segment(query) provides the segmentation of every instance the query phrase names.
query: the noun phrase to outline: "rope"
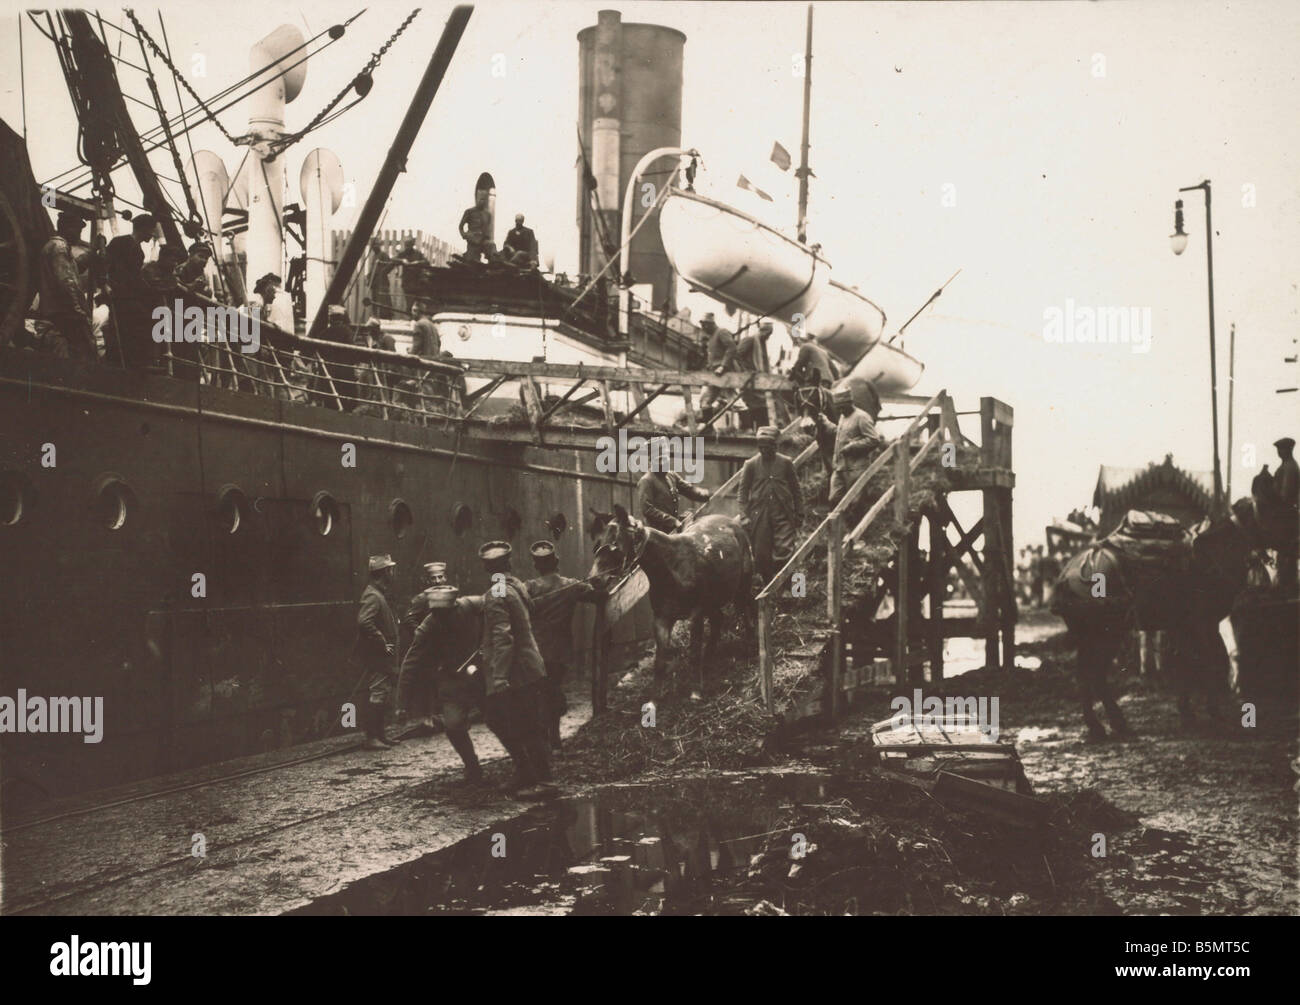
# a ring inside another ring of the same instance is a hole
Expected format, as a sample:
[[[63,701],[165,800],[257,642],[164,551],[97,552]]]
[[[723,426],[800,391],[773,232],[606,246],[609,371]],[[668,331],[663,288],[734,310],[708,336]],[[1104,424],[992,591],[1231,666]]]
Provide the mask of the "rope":
[[[416,8],[409,14],[378,51],[373,54],[360,72],[300,131],[282,137],[269,145],[271,159],[277,156],[283,151],[320,126],[329,114],[351,90],[356,89],[358,93],[358,102],[365,97],[359,85],[362,78],[369,76],[378,65],[388,50],[420,13],[420,9]]]
[[[196,102],[205,115],[219,130],[228,142],[234,145],[240,145],[240,141],[224,127],[213,112],[193,88],[144,28],[135,15],[133,9],[127,8],[124,12],[132,23],[138,34],[164,63],[172,74],[175,80],[179,82]]]

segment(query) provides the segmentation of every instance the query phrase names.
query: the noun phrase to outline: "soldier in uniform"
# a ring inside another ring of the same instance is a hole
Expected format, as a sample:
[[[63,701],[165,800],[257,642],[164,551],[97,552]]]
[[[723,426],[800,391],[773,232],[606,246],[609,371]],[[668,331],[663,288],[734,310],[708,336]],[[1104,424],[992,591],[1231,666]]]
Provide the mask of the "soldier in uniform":
[[[872,394],[872,413],[856,408],[849,387],[840,387],[833,392],[832,399],[839,417],[836,431],[829,499],[830,505],[834,506],[869,464],[874,454],[884,441],[875,427],[875,421],[880,412],[879,398]]]
[[[394,693],[398,669],[397,658],[398,626],[388,598],[393,588],[395,563],[388,554],[369,557],[369,580],[361,596],[357,619],[358,637],[354,651],[357,659],[366,671],[368,698],[363,715],[363,725],[367,738],[366,749],[378,750],[393,746],[397,742],[385,736],[385,723]]]
[[[418,595],[427,598],[428,607],[422,608],[423,615],[402,665],[402,679],[421,673],[432,675],[435,712],[449,742],[464,764],[466,784],[476,784],[482,781],[483,773],[469,731],[469,716],[472,708],[482,706],[482,674],[470,675],[462,665],[475,651],[481,602],[479,598],[455,597],[455,587],[448,587],[444,582]]]
[[[1292,512],[1293,520],[1300,500],[1300,469],[1293,455],[1295,440],[1290,437],[1283,437],[1273,443],[1281,461],[1273,475],[1274,485],[1281,500]],[[1278,549],[1278,585],[1283,591],[1294,592],[1297,588],[1297,550],[1294,544],[1288,544]]]
[[[468,263],[478,263],[484,259],[490,263],[496,260],[498,256],[489,231],[490,218],[487,207],[487,191],[478,194],[475,206],[464,211],[458,227],[459,235],[468,243],[464,258]]]
[[[574,661],[572,621],[576,603],[594,601],[596,591],[589,583],[564,576],[558,572],[558,560],[553,542],[542,540],[533,544],[530,550],[538,576],[526,582],[528,593],[534,604],[534,633],[545,664],[548,696],[547,715],[549,741],[553,751],[561,748],[560,722],[567,708],[563,685]]]
[[[698,501],[706,501],[710,496],[709,491],[689,483],[668,468],[662,441],[653,438],[650,443],[652,469],[642,476],[637,485],[637,508],[644,523],[667,534],[675,533],[683,527],[683,521],[678,514],[679,498],[683,496]]]
[[[789,457],[777,452],[779,432],[774,426],[763,426],[757,432],[758,453],[746,461],[742,469],[739,491],[741,520],[750,536],[758,571],[766,583],[789,559],[797,545],[797,534],[804,516],[801,487],[792,461]]]
[[[737,369],[736,355],[737,345],[735,338],[730,332],[717,326],[712,311],[705,314],[701,320],[701,328],[707,337],[707,367],[719,376]],[[718,397],[718,389],[708,385],[701,394],[700,409],[702,419],[706,421],[712,416],[715,403]]]
[[[483,619],[479,658],[485,678],[484,720],[511,757],[515,771],[503,790],[529,797],[539,795],[539,786],[550,781],[551,771],[544,713],[545,666],[533,634],[531,619],[533,604],[522,581],[510,572],[511,545],[503,540],[485,543],[478,552],[492,583],[482,597]]]
[[[93,361],[99,357],[92,334],[90,307],[74,252],[74,245],[79,241],[84,222],[83,218],[73,210],[59,213],[57,224],[57,234],[44,244],[41,252],[39,274],[40,313],[65,341],[67,354],[72,358]]]

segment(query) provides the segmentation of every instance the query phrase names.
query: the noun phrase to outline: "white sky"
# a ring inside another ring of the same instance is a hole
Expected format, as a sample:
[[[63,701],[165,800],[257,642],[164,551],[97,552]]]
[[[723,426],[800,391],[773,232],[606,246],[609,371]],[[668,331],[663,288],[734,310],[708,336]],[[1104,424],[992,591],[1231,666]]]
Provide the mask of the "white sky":
[[[1297,396],[1273,392],[1298,383],[1296,366],[1282,364],[1300,328],[1300,106],[1295,41],[1300,35],[1300,5],[1287,1],[1132,0],[1124,3],[818,4],[815,23],[810,240],[821,242],[837,276],[885,307],[892,332],[957,268],[964,270],[936,306],[909,329],[907,347],[929,366],[918,393],[947,387],[964,410],[991,394],[1016,408],[1016,542],[1040,542],[1046,521],[1090,500],[1099,464],[1140,465],[1170,453],[1186,467],[1210,468],[1210,444],[1204,213],[1200,192],[1186,194],[1188,250],[1177,258],[1168,249],[1176,189],[1210,177],[1215,187],[1215,282],[1224,448],[1229,324],[1237,324],[1234,496],[1249,490],[1242,445],[1254,444],[1257,464],[1274,462],[1272,440],[1296,432]],[[498,240],[516,211],[523,211],[558,268],[576,271],[575,181],[578,33],[604,5],[622,10],[624,20],[667,24],[686,33],[683,144],[699,147],[721,192],[754,212],[732,185],[738,169],[771,192],[783,178],[764,162],[774,139],[797,156],[802,83],[791,67],[803,46],[804,4],[489,2],[479,5],[395,191],[385,225],[452,236],[479,172],[489,170],[498,181]],[[360,194],[368,190],[451,8],[427,6],[381,64],[369,99],[286,154],[292,200],[301,160],[314,145],[334,149]],[[207,77],[190,81],[207,95],[247,74],[249,45],[285,21],[314,33],[360,9],[328,3],[301,7],[231,0],[163,6],[176,61],[187,70],[195,53],[206,57]],[[24,28],[29,146],[38,181],[72,165],[75,121],[52,47],[27,24]],[[410,9],[380,0],[310,68],[303,93],[286,111],[289,129],[303,125],[349,80]],[[1084,307],[1150,307],[1153,342],[1144,356],[1123,345],[1056,345],[1043,341],[1044,311],[1070,300]],[[0,117],[22,130],[15,5],[0,0]],[[213,148],[233,170],[240,158],[212,126],[194,131],[195,148]],[[794,225],[788,191],[766,210],[780,226]],[[245,131],[247,112],[241,105],[221,115],[232,134]],[[139,98],[148,92],[130,71],[123,82]],[[158,17],[150,6],[137,11],[152,32]],[[497,53],[505,55],[506,76],[491,75]],[[954,186],[956,206],[943,206],[944,185]],[[163,77],[165,101],[176,108],[170,80]],[[155,122],[135,106],[142,129]]]

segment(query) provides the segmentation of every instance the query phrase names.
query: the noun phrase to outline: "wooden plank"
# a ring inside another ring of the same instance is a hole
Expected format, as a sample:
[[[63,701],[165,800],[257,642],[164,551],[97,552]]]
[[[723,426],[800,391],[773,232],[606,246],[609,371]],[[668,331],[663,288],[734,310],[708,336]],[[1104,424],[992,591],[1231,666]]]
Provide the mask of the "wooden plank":
[[[606,432],[612,435],[614,428],[614,413],[612,405],[610,389],[610,382],[607,380],[601,380],[598,385],[600,389],[602,405],[605,419]]]
[[[688,385],[681,388],[688,429],[692,437],[698,436],[698,422],[695,411],[692,391]]]
[[[766,710],[770,713],[774,711],[772,656],[770,650],[770,613],[768,603],[761,599],[758,604],[758,641],[762,696]]]
[[[670,385],[664,384],[647,396],[641,393],[639,385],[634,385],[634,398],[638,400],[636,407],[615,425],[622,427],[648,407],[655,399],[669,389]]]
[[[896,681],[900,686],[908,684],[910,675],[908,664],[908,624],[910,601],[910,534],[903,542],[898,552],[897,563],[897,575],[895,659]]]
[[[722,389],[791,392],[795,391],[795,384],[787,378],[776,374],[734,371],[718,375],[711,371],[685,371],[639,367],[633,368],[590,366],[583,364],[561,364],[498,360],[457,358],[456,363],[465,368],[469,377],[483,377],[502,374],[512,377],[537,376],[553,381],[568,378],[587,378],[613,381],[630,385],[661,384],[695,387],[710,386]]]
[[[541,417],[540,424],[544,426],[547,421],[558,411],[565,406],[576,392],[585,385],[585,379],[575,382],[559,400],[545,410]]]
[[[926,624],[928,639],[932,682],[942,681],[944,673],[944,617],[943,608],[945,599],[948,563],[947,558],[947,539],[945,522],[937,505],[928,515],[930,551],[928,577],[930,605]]]
[[[846,546],[859,539],[870,525],[893,499],[896,491],[896,486],[891,485],[876,501],[846,538],[844,542]]]
[[[828,617],[831,629],[829,640],[831,648],[829,713],[832,723],[837,721],[842,701],[841,689],[843,670],[842,606],[843,590],[843,514],[837,514],[831,518],[828,541],[827,587]]]

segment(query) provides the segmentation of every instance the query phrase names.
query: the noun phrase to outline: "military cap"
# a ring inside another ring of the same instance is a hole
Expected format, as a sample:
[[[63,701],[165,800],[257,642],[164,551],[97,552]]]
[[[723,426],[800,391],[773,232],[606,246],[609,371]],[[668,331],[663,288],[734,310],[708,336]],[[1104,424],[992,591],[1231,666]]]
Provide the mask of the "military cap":
[[[395,567],[397,563],[393,560],[389,554],[373,555],[369,559],[369,571],[373,573],[391,567]]]
[[[446,572],[446,562],[430,562],[423,565],[423,569],[425,573],[434,578],[440,578],[445,580]]]
[[[715,317],[714,312],[707,312],[702,316],[700,324],[707,322],[715,322]]]
[[[455,608],[458,602],[458,587],[446,585],[432,587],[425,592],[429,609],[434,610]]]
[[[758,327],[760,332],[765,332],[770,333],[774,330],[774,326],[772,322],[768,320],[763,320]]]
[[[853,401],[851,390],[847,387],[841,387],[832,391],[832,400],[834,405],[851,404]]]
[[[346,316],[346,311],[344,307],[340,305],[329,305],[328,310],[328,315],[331,317],[342,316]]]
[[[553,543],[545,540],[540,540],[532,544],[530,551],[534,558],[553,557],[555,554],[555,548]]]
[[[512,551],[511,545],[507,542],[503,541],[490,541],[481,546],[478,553],[481,559],[486,561],[509,557]]]
[[[779,430],[774,426],[761,426],[756,433],[756,439],[761,442],[771,442],[776,443],[779,439]]]
[[[275,273],[268,272],[258,279],[254,285],[255,287],[263,285],[268,282],[273,282],[278,284],[282,282],[281,277]]]
[[[366,325],[367,328],[382,329],[379,319],[372,316],[367,320]]]
[[[1290,437],[1283,437],[1275,441],[1273,445],[1280,448],[1294,448],[1296,441]]]

